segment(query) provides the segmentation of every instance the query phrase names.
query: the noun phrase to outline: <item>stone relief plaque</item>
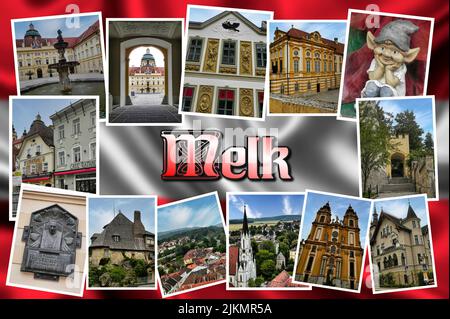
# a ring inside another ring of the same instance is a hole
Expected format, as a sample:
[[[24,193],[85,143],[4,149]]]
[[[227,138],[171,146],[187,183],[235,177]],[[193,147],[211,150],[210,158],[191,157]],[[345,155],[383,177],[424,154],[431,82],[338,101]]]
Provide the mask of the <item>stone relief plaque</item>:
[[[76,249],[81,249],[82,233],[78,231],[78,219],[60,206],[56,204],[46,208],[36,211],[31,214],[30,222],[29,226],[25,226],[23,231],[22,240],[26,242],[21,267],[21,271],[34,273],[34,278],[39,279],[53,280],[58,281],[60,276],[68,276],[73,275],[76,255]]]
[[[208,40],[205,57],[203,69],[203,72],[216,72],[218,56],[219,40],[217,39],[208,39]]]
[[[198,112],[205,113],[211,113],[212,111],[212,107],[213,95],[214,87],[212,86],[199,86],[199,91],[197,105],[196,111]]]
[[[254,112],[253,93],[253,89],[251,89],[241,88],[239,92],[240,100],[240,105],[239,110],[240,116],[254,116]]]
[[[252,47],[251,42],[247,41],[241,41],[240,46],[240,74],[245,75],[252,75]]]

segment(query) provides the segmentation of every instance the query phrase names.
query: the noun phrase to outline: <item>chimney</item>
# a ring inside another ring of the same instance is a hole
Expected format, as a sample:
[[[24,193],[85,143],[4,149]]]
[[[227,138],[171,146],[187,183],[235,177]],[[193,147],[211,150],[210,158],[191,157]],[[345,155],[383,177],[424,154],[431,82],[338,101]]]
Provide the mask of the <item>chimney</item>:
[[[145,228],[141,221],[141,212],[135,209],[134,214],[133,232],[135,236],[144,235],[145,233]]]
[[[267,26],[267,21],[262,21],[261,24],[261,28],[262,30],[266,30]]]
[[[136,223],[137,221],[141,222],[141,212],[137,210],[135,210],[134,213],[134,222]]]
[[[338,41],[338,38],[336,37],[335,36],[334,41],[337,45]]]

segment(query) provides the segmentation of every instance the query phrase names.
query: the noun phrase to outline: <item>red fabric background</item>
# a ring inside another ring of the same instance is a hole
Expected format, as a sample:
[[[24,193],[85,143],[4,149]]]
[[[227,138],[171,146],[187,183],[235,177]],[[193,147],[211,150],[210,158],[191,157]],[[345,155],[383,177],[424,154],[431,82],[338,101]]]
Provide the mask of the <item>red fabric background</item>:
[[[103,17],[149,17],[185,17],[187,3],[251,9],[271,10],[275,11],[275,19],[346,19],[348,8],[364,9],[375,1],[350,0],[346,1],[324,0],[320,2],[314,1],[302,1],[300,5],[289,0],[270,1],[250,0],[244,3],[240,1],[167,1],[163,3],[153,0],[129,0],[125,1],[79,0],[80,12],[102,11]],[[449,212],[448,199],[429,203],[438,287],[429,289],[387,294],[374,296],[364,283],[370,278],[367,257],[361,294],[357,294],[316,288],[311,291],[295,291],[287,292],[271,291],[249,292],[235,292],[225,291],[225,284],[176,296],[175,298],[303,298],[449,298],[449,274],[448,270],[449,252],[448,238],[449,234]],[[395,13],[434,17],[435,25],[428,90],[428,94],[435,94],[439,100],[447,100],[449,91],[448,72],[448,25],[449,6],[446,0],[433,1],[433,6],[428,0],[397,1],[385,0],[376,2],[381,11]],[[0,98],[4,100],[16,93],[10,19],[64,14],[66,5],[73,4],[73,0],[44,1],[19,0],[15,1],[1,1],[0,6],[1,17],[0,24],[1,35],[0,40]],[[7,221],[8,211],[8,202],[2,201],[0,207],[0,298],[72,298],[62,295],[42,292],[5,286],[14,224]],[[84,298],[160,298],[162,294],[158,291],[85,291]],[[160,204],[168,201],[160,200]]]

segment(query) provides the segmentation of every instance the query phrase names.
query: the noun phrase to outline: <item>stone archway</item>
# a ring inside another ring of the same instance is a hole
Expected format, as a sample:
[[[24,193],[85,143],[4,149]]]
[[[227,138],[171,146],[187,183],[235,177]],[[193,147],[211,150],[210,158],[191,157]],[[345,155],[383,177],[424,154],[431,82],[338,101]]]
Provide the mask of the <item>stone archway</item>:
[[[128,56],[132,49],[142,46],[153,46],[161,50],[165,56],[165,79],[167,99],[169,105],[173,105],[172,69],[172,44],[166,41],[159,39],[147,37],[141,37],[124,41],[120,43],[120,106],[124,106],[126,103],[126,96],[129,94],[128,89]]]
[[[38,68],[37,71],[37,78],[42,78],[43,76],[43,72],[41,68]]]
[[[391,164],[391,177],[404,177],[406,176],[405,171],[406,168],[405,157],[403,154],[399,153],[395,153],[391,155],[391,160],[390,158]]]

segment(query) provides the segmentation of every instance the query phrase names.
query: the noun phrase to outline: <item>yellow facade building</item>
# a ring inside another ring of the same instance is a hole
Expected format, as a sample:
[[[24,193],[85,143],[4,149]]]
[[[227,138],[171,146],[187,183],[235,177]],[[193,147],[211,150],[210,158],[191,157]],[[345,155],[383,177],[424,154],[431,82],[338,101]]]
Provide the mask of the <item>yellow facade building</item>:
[[[151,54],[149,49],[147,49],[145,54],[142,56],[141,63],[140,67],[129,67],[129,88],[131,95],[136,94],[153,93],[157,94],[161,94],[165,93],[165,80],[164,67],[157,67],[156,65],[154,56]]]
[[[388,178],[397,177],[401,177],[410,178],[410,172],[409,165],[407,165],[407,160],[409,157],[410,152],[409,143],[409,134],[400,134],[402,135],[395,136],[391,138],[391,144],[394,148],[390,151],[390,155],[389,160],[386,166],[386,171]]]
[[[270,92],[285,95],[294,95],[311,94],[339,88],[342,68],[344,44],[340,43],[337,38],[331,40],[323,38],[320,33],[316,31],[310,33],[297,29],[292,26],[287,32],[280,30],[277,26],[274,36],[274,40],[270,45]]]
[[[23,39],[16,39],[16,44],[18,71],[17,75],[21,81],[59,76],[56,71],[48,68],[50,64],[57,63],[59,58],[58,52],[53,46],[57,42],[57,38],[43,38],[31,22],[29,28],[26,32]],[[77,61],[81,64],[70,69],[70,73],[84,74],[93,73],[103,73],[103,68],[99,22],[97,21],[90,26],[78,37],[65,37],[64,41],[68,43],[68,47],[65,53],[66,61]]]
[[[306,239],[302,240],[300,247],[295,275],[296,280],[309,283],[332,286],[349,289],[357,290],[359,286],[362,263],[364,250],[361,246],[360,237],[360,231],[357,214],[351,206],[347,208],[342,221],[337,218],[333,219],[330,205],[327,203],[317,211],[316,217],[311,226],[311,230]]]

